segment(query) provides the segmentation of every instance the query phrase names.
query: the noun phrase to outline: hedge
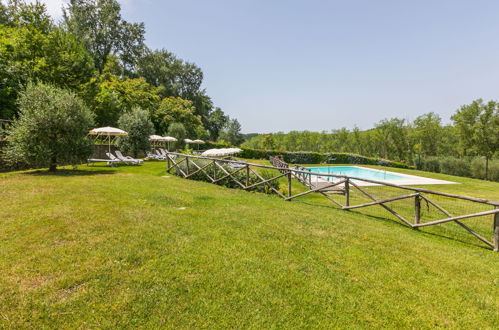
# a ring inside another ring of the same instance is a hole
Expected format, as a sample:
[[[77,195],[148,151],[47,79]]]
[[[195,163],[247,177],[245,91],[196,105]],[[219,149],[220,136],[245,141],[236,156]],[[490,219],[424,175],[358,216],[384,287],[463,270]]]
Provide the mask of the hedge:
[[[252,159],[267,159],[271,156],[282,156],[283,161],[293,164],[319,164],[323,163],[334,164],[353,164],[376,165],[399,168],[412,168],[414,167],[404,163],[381,159],[372,157],[368,157],[355,154],[345,153],[329,153],[307,152],[288,152],[280,150],[263,150],[244,147],[239,147],[243,151],[236,155],[241,158]],[[218,143],[206,143],[203,147],[207,149],[210,148],[225,148],[230,146]]]
[[[481,179],[485,179],[485,161],[482,157],[468,158],[460,158],[447,156],[445,157],[417,157],[414,161],[416,169],[425,171],[448,174],[451,175]],[[492,181],[499,181],[499,160],[489,160],[489,168],[488,179]]]

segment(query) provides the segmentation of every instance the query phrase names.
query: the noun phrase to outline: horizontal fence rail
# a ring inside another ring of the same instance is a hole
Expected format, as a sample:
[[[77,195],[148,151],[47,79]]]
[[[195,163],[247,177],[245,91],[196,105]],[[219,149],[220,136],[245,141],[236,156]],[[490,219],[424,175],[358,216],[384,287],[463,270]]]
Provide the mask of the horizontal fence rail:
[[[315,173],[308,169],[300,166],[291,167],[279,157],[270,157],[271,166],[267,165],[249,163],[242,161],[199,156],[167,152],[167,172],[175,171],[177,175],[186,178],[191,178],[195,175],[203,175],[210,183],[218,183],[227,180],[244,190],[251,190],[258,187],[263,188],[276,194],[287,201],[314,193],[324,197],[335,205],[344,210],[355,210],[375,206],[379,206],[407,226],[416,230],[422,227],[434,226],[450,222],[455,223],[489,247],[495,251],[499,251],[499,202],[484,199],[441,192],[420,188],[398,185],[391,183],[342,175]],[[485,235],[473,229],[461,221],[473,218],[482,218],[489,216],[493,216],[493,227],[492,240]],[[292,182],[294,178],[308,190],[292,194]],[[271,183],[279,180],[285,180],[287,188],[284,192],[277,189]],[[275,175],[269,178],[265,178],[258,172],[263,170],[274,170]],[[462,214],[454,214],[448,210],[450,206]],[[470,203],[459,208],[455,207],[459,201],[463,203]],[[402,214],[401,210],[407,212],[408,209],[412,210],[410,215]],[[446,202],[445,207],[440,204]],[[400,210],[395,210],[397,205]],[[377,196],[373,193],[385,196]]]

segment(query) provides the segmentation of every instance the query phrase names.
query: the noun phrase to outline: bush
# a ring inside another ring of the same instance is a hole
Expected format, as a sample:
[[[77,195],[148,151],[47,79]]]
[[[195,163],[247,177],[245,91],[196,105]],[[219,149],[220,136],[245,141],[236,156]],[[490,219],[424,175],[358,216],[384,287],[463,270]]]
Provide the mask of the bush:
[[[277,190],[279,189],[279,182],[276,180],[269,182],[269,185],[263,185],[256,186],[250,190],[270,194],[275,193],[269,186],[270,186]],[[231,178],[229,177],[217,182],[216,184],[230,188],[241,189],[243,188]],[[218,167],[214,169],[210,165],[209,169],[205,170],[212,177],[220,178],[227,175]],[[201,171],[189,177],[189,179],[207,182],[211,183],[212,181]],[[246,172],[244,169],[233,174],[234,177],[243,184],[246,182]],[[270,170],[264,170],[258,173],[264,180],[269,179],[277,175],[277,174]],[[195,162],[200,167],[206,166],[211,161],[202,159],[189,159],[189,163]],[[251,173],[249,183],[251,185],[260,182],[261,180]],[[188,173],[187,168],[187,163],[184,161],[178,165],[184,173]],[[226,165],[222,165],[227,172],[231,173],[235,170]],[[189,173],[195,172],[195,166],[191,164]],[[181,175],[175,167],[175,175],[181,176]]]
[[[49,85],[41,84],[35,85],[29,84],[26,90],[19,97],[20,118],[14,121],[8,131],[7,140],[8,144],[5,153],[5,159],[12,165],[36,167],[49,167],[49,171],[55,171],[58,165],[71,165],[78,164],[86,160],[92,154],[92,141],[86,136],[93,123],[93,115],[83,102],[76,95],[69,91],[60,89]]]
[[[473,178],[484,179],[485,177],[485,172],[486,160],[481,157],[477,157],[472,160],[470,168],[471,175]],[[489,166],[488,179],[492,181],[499,181],[499,160],[489,160]]]
[[[427,157],[429,158],[425,158],[422,162],[422,166],[421,170],[432,172],[440,173],[440,162],[438,158],[436,157]]]
[[[471,176],[470,165],[470,161],[466,159],[453,157],[444,157],[439,160],[440,164],[440,169],[441,173],[459,176],[467,177]]]

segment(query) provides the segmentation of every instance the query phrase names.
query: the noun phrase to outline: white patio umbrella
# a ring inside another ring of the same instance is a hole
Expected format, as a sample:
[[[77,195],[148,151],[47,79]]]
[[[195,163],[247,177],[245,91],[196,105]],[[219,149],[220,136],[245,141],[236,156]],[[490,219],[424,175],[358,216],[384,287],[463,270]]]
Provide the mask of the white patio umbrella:
[[[184,139],[184,142],[187,144],[192,144],[194,141],[190,139]]]
[[[93,135],[97,138],[101,136],[106,136],[108,139],[108,145],[109,153],[111,152],[110,148],[111,142],[111,136],[124,136],[128,135],[128,133],[118,128],[111,127],[107,126],[109,127],[102,127],[93,129],[89,131],[89,135]]]
[[[174,142],[179,141],[176,138],[168,136],[164,137],[163,136],[163,141],[166,141],[168,144],[168,151],[170,151],[170,142]]]
[[[201,156],[214,157],[222,157],[232,155],[242,151],[241,149],[237,148],[222,148],[220,149],[211,149],[204,151],[201,155]]]
[[[199,144],[204,144],[205,142],[203,140],[197,139],[191,142],[194,144],[197,144],[198,145],[197,149],[198,147],[198,151],[199,149]]]
[[[149,141],[154,142],[163,141],[163,137],[158,135],[150,135],[149,137]]]

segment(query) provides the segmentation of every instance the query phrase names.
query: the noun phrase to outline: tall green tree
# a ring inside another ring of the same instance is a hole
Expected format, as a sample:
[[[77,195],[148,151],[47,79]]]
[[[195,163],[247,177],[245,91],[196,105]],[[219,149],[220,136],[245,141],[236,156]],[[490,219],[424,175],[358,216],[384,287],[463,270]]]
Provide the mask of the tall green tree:
[[[100,77],[93,79],[86,85],[85,92],[85,98],[95,113],[97,124],[101,126],[112,126],[116,125],[118,120],[124,113],[129,112],[135,107],[138,107],[149,112],[152,115],[160,104],[160,98],[157,93],[157,88],[147,83],[143,78],[123,79],[113,75],[104,75]]]
[[[162,100],[159,106],[153,114],[153,120],[156,130],[160,134],[164,134],[172,123],[181,123],[185,129],[189,138],[197,138],[199,130],[203,125],[200,116],[194,114],[195,109],[191,101],[176,97],[169,97]]]
[[[92,143],[87,136],[89,130],[93,124],[93,115],[81,99],[72,92],[43,84],[30,84],[20,96],[19,101],[20,115],[18,119],[14,121],[8,133],[7,139],[8,143],[5,154],[8,161],[14,164],[22,163],[34,167],[49,167],[49,171],[55,171],[58,165],[78,164],[86,160],[92,151]]]
[[[463,149],[463,153],[468,154],[472,152],[485,157],[486,161],[485,179],[488,179],[488,173],[489,161],[499,148],[499,103],[492,101],[483,104],[482,98],[474,101],[469,105],[462,106],[452,117],[459,133],[460,142]]]
[[[226,125],[223,129],[220,134],[219,139],[220,140],[224,141],[236,146],[241,144],[244,140],[243,136],[241,133],[241,126],[237,119],[229,119]]]
[[[32,28],[16,26],[12,27],[0,25],[0,83],[0,118],[12,118],[17,112],[17,107],[15,101],[19,93],[26,85],[28,81],[39,81],[49,83],[64,88],[79,90],[82,84],[86,83],[91,78],[93,71],[93,65],[91,57],[77,40],[71,35],[58,28],[54,28],[48,33]]]
[[[166,50],[147,50],[144,56],[139,59],[137,69],[137,75],[145,78],[148,83],[161,88],[160,92],[162,97],[178,97],[194,101],[195,97],[200,93],[200,89],[203,79],[203,71],[193,63],[185,62]]]
[[[138,60],[142,55],[145,49],[144,40],[145,29],[143,23],[130,23],[121,18],[121,5],[115,0],[70,0],[67,7],[63,8],[63,16],[65,29],[74,35],[80,40],[82,40],[86,48],[92,56],[97,70],[102,73],[108,59],[109,55],[116,55],[120,58],[124,73],[129,73],[133,71],[136,65]]]
[[[216,108],[213,112],[211,112],[208,118],[206,126],[210,133],[210,137],[214,142],[218,139],[220,132],[227,123],[229,119],[230,118],[226,115],[224,113],[220,108]]]
[[[441,117],[431,111],[430,113],[425,114],[418,117],[413,121],[413,129],[412,134],[416,144],[418,144],[417,149],[420,150],[423,155],[430,156],[434,156],[438,154],[439,150],[439,145],[443,136],[444,131],[441,122]]]

